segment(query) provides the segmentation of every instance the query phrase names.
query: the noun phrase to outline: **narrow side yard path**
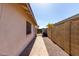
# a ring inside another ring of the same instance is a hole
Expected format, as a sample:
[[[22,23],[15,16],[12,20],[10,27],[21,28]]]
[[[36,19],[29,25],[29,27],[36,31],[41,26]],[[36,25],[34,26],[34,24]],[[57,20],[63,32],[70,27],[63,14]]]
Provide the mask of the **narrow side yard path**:
[[[40,34],[38,34],[35,42],[29,56],[70,56],[58,46],[54,43],[47,37],[42,37],[42,35]]]
[[[36,40],[30,53],[30,56],[48,56],[48,54],[45,44],[41,35],[39,34],[38,33]]]

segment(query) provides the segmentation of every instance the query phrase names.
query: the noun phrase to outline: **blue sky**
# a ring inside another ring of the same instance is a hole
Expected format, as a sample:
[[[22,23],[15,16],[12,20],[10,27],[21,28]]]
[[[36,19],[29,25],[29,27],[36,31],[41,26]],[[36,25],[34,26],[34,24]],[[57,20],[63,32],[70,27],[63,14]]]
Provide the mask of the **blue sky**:
[[[79,13],[79,4],[77,3],[30,3],[32,10],[35,16],[37,22],[39,26],[39,28],[47,27],[45,26],[49,23],[55,23],[65,19],[69,17]]]

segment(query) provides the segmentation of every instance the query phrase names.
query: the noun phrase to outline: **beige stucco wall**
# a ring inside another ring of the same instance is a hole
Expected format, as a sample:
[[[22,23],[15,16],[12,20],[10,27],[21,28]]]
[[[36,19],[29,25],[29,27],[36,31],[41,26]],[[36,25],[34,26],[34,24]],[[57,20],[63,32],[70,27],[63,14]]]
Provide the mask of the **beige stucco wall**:
[[[28,35],[26,35],[26,20],[29,20],[27,19],[26,19],[20,11],[11,4],[0,4],[0,55],[19,55],[22,51],[27,45],[28,43],[29,45],[29,43],[32,39],[33,37],[33,32],[34,34],[33,30],[32,33]]]

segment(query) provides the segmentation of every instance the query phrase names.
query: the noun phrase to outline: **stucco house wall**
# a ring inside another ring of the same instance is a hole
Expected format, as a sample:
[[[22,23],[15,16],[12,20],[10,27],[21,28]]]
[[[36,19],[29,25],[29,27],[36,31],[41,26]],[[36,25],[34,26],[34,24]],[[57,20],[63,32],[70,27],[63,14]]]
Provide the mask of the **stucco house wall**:
[[[34,33],[34,28],[32,25],[32,33],[28,35],[26,35],[26,21],[29,19],[25,17],[24,14],[22,14],[21,10],[18,9],[16,5],[12,4],[0,4],[0,55],[19,55],[25,47],[26,46],[27,46],[34,36],[35,32]]]

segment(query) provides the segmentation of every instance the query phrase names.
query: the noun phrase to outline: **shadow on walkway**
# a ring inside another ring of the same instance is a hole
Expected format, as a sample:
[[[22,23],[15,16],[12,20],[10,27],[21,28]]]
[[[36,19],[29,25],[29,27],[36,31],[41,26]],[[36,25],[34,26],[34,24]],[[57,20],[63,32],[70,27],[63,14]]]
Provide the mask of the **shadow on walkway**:
[[[26,46],[24,50],[23,50],[19,56],[29,56],[30,53],[33,46],[36,39],[35,37],[28,45],[27,48]]]

